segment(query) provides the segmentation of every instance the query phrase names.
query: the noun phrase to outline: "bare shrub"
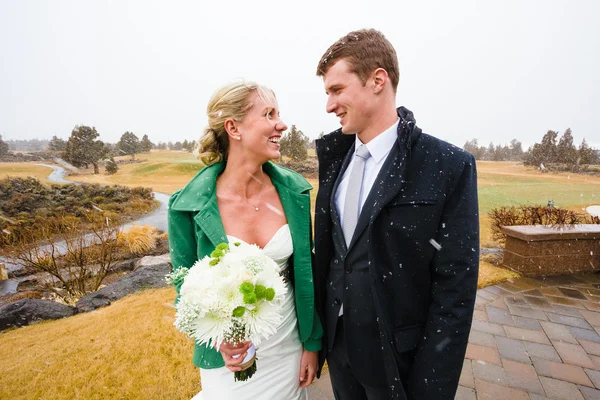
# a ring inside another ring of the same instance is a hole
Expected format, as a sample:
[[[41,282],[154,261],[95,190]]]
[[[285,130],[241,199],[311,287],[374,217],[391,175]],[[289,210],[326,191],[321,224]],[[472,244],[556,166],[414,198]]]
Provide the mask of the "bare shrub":
[[[71,304],[84,295],[97,290],[106,276],[112,272],[118,258],[117,234],[121,229],[119,221],[116,216],[107,213],[89,212],[83,216],[83,224],[80,218],[62,214],[21,231],[21,235],[11,243],[8,253],[9,260],[36,273],[47,273],[49,278],[45,281],[46,288],[58,296],[66,303]]]
[[[509,207],[504,206],[492,209],[488,214],[492,221],[492,227],[491,225],[493,239],[502,244],[506,238],[501,229],[502,226],[526,225],[546,225],[554,227],[566,227],[578,224],[588,223],[595,224],[600,223],[599,217],[590,217],[567,209],[536,205],[530,206],[522,205],[517,207],[513,206]]]

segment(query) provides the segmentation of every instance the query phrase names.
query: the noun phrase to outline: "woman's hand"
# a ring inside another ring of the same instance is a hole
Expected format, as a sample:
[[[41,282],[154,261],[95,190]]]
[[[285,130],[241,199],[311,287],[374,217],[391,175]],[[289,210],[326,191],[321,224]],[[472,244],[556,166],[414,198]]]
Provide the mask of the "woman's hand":
[[[300,374],[299,381],[300,379],[300,387],[306,387],[312,383],[315,378],[318,367],[318,352],[311,352],[304,349],[301,357]]]
[[[248,341],[248,342],[238,344],[237,346],[227,342],[223,342],[219,348],[219,351],[221,354],[225,363],[225,365],[230,371],[235,372],[241,371],[243,369],[238,365],[242,363],[247,354],[247,350],[249,349],[253,342]]]

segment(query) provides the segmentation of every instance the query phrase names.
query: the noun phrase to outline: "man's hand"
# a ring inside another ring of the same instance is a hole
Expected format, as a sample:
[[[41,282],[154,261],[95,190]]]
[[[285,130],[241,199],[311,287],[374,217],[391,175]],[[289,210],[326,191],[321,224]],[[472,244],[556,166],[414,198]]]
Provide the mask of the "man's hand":
[[[238,344],[237,346],[227,342],[223,342],[219,348],[219,352],[221,353],[226,366],[230,371],[235,372],[241,371],[243,369],[238,365],[242,363],[247,354],[247,350],[249,349],[253,342],[248,341],[248,342]]]
[[[299,381],[300,379],[300,387],[307,387],[312,383],[315,378],[318,366],[318,352],[311,352],[304,349],[301,357],[300,374]]]

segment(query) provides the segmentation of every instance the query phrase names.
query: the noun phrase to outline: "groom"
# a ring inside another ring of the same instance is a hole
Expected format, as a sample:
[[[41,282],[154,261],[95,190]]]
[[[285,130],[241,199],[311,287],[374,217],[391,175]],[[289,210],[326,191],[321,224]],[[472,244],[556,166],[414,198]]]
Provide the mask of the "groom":
[[[396,108],[395,99],[399,76],[397,56],[391,43],[377,30],[362,30],[348,33],[330,47],[319,62],[317,75],[322,77],[328,99],[326,109],[340,118],[341,128],[316,141],[319,163],[319,189],[316,202],[315,241],[317,306],[325,326],[326,338],[320,361],[327,359],[335,398],[339,400],[385,399],[450,400],[454,398],[467,345],[476,293],[479,246],[478,208],[475,160],[469,153],[422,132],[417,126],[412,112],[403,107]]]

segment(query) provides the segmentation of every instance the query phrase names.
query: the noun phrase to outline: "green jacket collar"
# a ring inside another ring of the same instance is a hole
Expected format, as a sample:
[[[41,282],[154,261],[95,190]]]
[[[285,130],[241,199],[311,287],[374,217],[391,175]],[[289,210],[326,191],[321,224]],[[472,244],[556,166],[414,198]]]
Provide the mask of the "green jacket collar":
[[[178,211],[188,211],[195,212],[201,210],[214,201],[216,204],[216,181],[218,176],[225,168],[226,162],[220,162],[204,168],[182,189],[174,203],[171,205],[171,209]],[[312,186],[297,173],[286,168],[274,164],[268,160],[263,166],[264,171],[271,179],[277,190],[281,193],[283,188],[296,193],[306,193],[312,189]]]

